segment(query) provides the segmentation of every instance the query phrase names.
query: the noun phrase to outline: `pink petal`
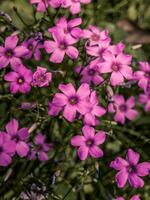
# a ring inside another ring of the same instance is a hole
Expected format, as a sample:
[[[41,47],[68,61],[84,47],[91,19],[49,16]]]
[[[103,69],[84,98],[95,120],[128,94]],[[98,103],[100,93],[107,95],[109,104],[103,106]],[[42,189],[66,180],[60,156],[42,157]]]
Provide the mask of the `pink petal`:
[[[123,75],[119,72],[112,72],[110,79],[110,82],[112,86],[120,85],[120,84],[124,82],[124,80]]]
[[[92,107],[90,103],[85,101],[80,101],[76,106],[77,111],[83,115],[84,115],[88,113],[92,110]]]
[[[45,141],[45,136],[43,134],[39,133],[40,134],[37,134],[34,140],[35,144],[38,144],[43,145]]]
[[[72,4],[70,8],[71,13],[74,14],[78,14],[80,11],[81,10],[80,3],[78,1],[76,4],[76,2]]]
[[[131,149],[128,149],[127,153],[126,158],[130,164],[134,166],[137,165],[138,162],[140,158],[140,154],[136,152]]]
[[[84,99],[90,95],[90,89],[88,84],[86,83],[85,83],[81,84],[81,85],[77,91],[77,95],[78,95],[80,99]]]
[[[7,154],[5,153],[1,153],[0,156],[0,166],[1,166],[5,167],[9,165],[12,161],[11,157]]]
[[[73,18],[75,19],[71,19],[68,23],[69,27],[74,27],[80,25],[82,23],[82,19],[80,18]]]
[[[92,112],[93,113],[95,113],[93,114],[99,117],[103,116],[106,112],[106,111],[103,107],[99,106],[94,106],[94,108]]]
[[[95,85],[97,85],[101,84],[104,80],[101,76],[97,75],[95,75],[92,80]]]
[[[113,98],[116,104],[119,105],[126,103],[125,102],[123,95],[119,95],[117,94],[113,96]]]
[[[67,21],[65,17],[61,17],[56,23],[57,26],[63,28],[67,28]]]
[[[124,159],[120,157],[116,157],[115,160],[110,163],[110,167],[115,169],[116,170],[121,170],[130,165],[129,164],[125,159]]]
[[[83,136],[77,135],[78,136],[74,136],[71,140],[71,145],[74,146],[80,146],[85,145],[85,138]]]
[[[85,125],[84,127],[83,125],[82,131],[84,136],[86,140],[93,139],[95,134],[95,132],[94,128],[87,125]]]
[[[22,57],[28,54],[29,52],[29,51],[26,47],[22,46],[19,46],[15,48],[14,52],[16,57]]]
[[[19,76],[18,77],[18,73],[14,72],[10,72],[6,74],[5,73],[4,80],[13,82],[17,80]]]
[[[66,84],[59,84],[59,91],[60,89],[62,93],[63,92],[66,96],[70,97],[68,96],[74,96],[76,93],[74,86],[70,83]]]
[[[118,188],[123,188],[124,187],[126,183],[128,178],[128,174],[125,168],[122,169],[122,170],[117,173],[115,177],[117,184]]]
[[[27,156],[27,155],[29,151],[29,147],[25,142],[21,141],[17,143],[16,150],[17,153],[21,158]]]
[[[136,174],[139,176],[143,176],[141,177],[149,175],[150,171],[150,162],[143,162],[139,164],[136,166]]]
[[[116,62],[115,61],[115,57],[111,52],[107,51],[106,50],[103,54],[103,59],[109,62],[110,63]]]
[[[126,102],[126,105],[130,108],[134,107],[135,103],[135,98],[132,96],[128,98]]]
[[[120,53],[117,57],[117,59],[116,57],[117,62],[122,63],[120,64],[130,65],[132,60],[132,56],[131,55],[127,55],[127,54]]]
[[[76,59],[77,58],[79,54],[78,50],[74,47],[73,46],[69,46],[66,51],[66,54],[72,59]]]
[[[29,135],[28,128],[20,128],[22,129],[18,130],[17,134],[19,135],[20,140],[24,140],[27,139],[28,135]]]
[[[17,120],[15,119],[13,119],[9,122],[8,122],[5,128],[6,128],[7,133],[11,135],[11,136],[15,135],[18,129],[19,125]]]
[[[61,63],[63,60],[65,55],[65,51],[61,50],[57,48],[58,49],[54,49],[56,50],[51,54],[50,59],[51,62],[56,63]]]
[[[3,68],[5,68],[9,63],[9,59],[5,58],[7,57],[1,56],[0,59],[0,69]]]
[[[112,72],[112,67],[111,69],[112,63],[110,62],[102,62],[104,63],[100,63],[99,66],[99,72],[102,73],[108,73]]]
[[[132,109],[128,109],[128,110],[125,114],[125,115],[129,120],[133,120],[138,116],[138,112],[137,111]]]
[[[58,46],[56,42],[52,41],[45,41],[44,43],[44,47],[47,53],[50,53],[54,52],[57,47]]]
[[[141,178],[136,175],[136,174],[133,173],[129,175],[128,180],[130,185],[135,188],[142,188],[144,186],[144,182]]]
[[[125,65],[121,65],[123,66],[121,67],[120,71],[127,80],[129,80],[133,78],[133,72],[132,68]]]
[[[67,104],[64,109],[63,115],[65,119],[66,118],[68,121],[73,122],[76,116],[76,110],[75,106],[73,106],[69,104]]]
[[[12,35],[8,37],[7,37],[5,41],[5,47],[9,49],[11,49],[15,48],[18,42],[18,40],[19,40],[17,35]]]
[[[85,146],[80,146],[77,152],[78,152],[78,157],[79,155],[80,160],[85,160],[86,159],[88,155],[88,151],[89,149]]]
[[[16,93],[18,91],[19,87],[16,83],[11,83],[10,85],[10,89],[11,93]]]
[[[95,145],[89,148],[89,153],[92,157],[97,158],[103,157],[103,152],[100,148]]]
[[[94,137],[94,144],[97,145],[103,144],[106,138],[106,135],[104,131],[99,131]]]
[[[14,141],[10,140],[10,141],[5,142],[3,146],[3,148],[5,152],[6,153],[10,154],[14,154],[16,149],[16,143]]]
[[[85,113],[84,119],[84,123],[87,125],[95,126],[97,121],[95,116],[91,113],[87,113],[86,115]]]
[[[133,197],[129,200],[141,200],[139,196],[140,195],[136,195],[132,196]]]
[[[47,161],[48,159],[48,155],[43,151],[41,151],[41,153],[40,151],[38,156],[40,161]]]
[[[124,113],[123,113],[119,111],[118,110],[114,117],[115,121],[120,122],[118,123],[124,124],[125,122],[125,117]]]
[[[60,93],[56,93],[53,99],[53,102],[52,103],[56,106],[62,106],[66,105],[68,101],[66,96],[64,94]]]

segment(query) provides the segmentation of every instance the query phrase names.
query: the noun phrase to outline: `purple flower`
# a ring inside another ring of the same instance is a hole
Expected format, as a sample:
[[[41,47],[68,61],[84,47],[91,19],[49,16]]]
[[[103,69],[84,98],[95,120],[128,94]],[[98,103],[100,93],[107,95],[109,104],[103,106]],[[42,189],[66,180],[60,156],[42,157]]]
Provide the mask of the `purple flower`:
[[[116,178],[117,185],[119,188],[123,188],[125,185],[127,181],[128,181],[130,185],[134,188],[140,188],[144,186],[144,181],[139,177],[143,177],[149,175],[150,171],[150,162],[146,162],[138,163],[140,158],[140,154],[136,152],[131,149],[128,149],[126,156],[126,160],[120,157],[116,157],[116,159],[110,163],[110,167],[114,168],[115,170],[119,171],[116,175],[115,180]]]
[[[114,117],[115,121],[120,122],[118,123],[124,124],[125,122],[125,118],[127,118],[129,120],[133,120],[138,116],[138,112],[134,109],[135,104],[135,100],[133,96],[132,96],[125,101],[124,97],[121,95],[116,94],[116,95],[113,96],[114,103],[110,103],[109,108],[109,112],[114,112],[116,113]]]
[[[44,87],[48,86],[52,79],[52,74],[51,72],[47,72],[47,69],[42,67],[37,67],[37,70],[34,72],[33,76],[33,80],[32,84],[33,86]]]
[[[9,136],[10,135],[8,135],[4,132],[0,131],[0,166],[6,167],[7,166],[10,164],[11,164],[12,160],[12,156],[14,155],[15,151],[15,145],[14,141],[11,140]]]
[[[16,119],[12,119],[8,124],[7,122],[6,128],[5,126],[8,135],[9,135],[11,139],[15,144],[15,148],[16,152],[20,157],[24,157],[28,154],[29,148],[28,144],[26,143],[26,139],[27,139],[29,134],[28,129],[29,128],[23,128],[19,129],[19,125],[17,120]]]
[[[4,79],[9,82],[10,82],[10,89],[11,93],[14,93],[18,92],[18,91],[22,93],[26,93],[30,91],[31,87],[32,77],[32,71],[26,68],[22,65],[19,65],[13,69],[15,70],[8,73],[4,76]]]
[[[106,110],[102,107],[99,105],[99,101],[95,91],[93,91],[90,96],[89,101],[91,103],[92,109],[90,112],[84,115],[84,123],[88,125],[95,126],[97,125],[99,121],[98,122],[97,117],[99,117],[103,116],[106,112]]]
[[[150,64],[147,62],[139,62],[140,66],[141,71],[140,69],[140,71],[136,71],[134,74],[134,76],[138,81],[138,86],[143,89],[144,89],[145,93],[150,93]]]
[[[67,20],[65,17],[61,17],[56,23],[56,26],[53,27],[48,29],[48,30],[51,34],[54,30],[54,32],[58,30],[59,32],[59,29],[62,29],[64,33],[64,34],[68,35],[72,37],[72,41],[73,40],[77,41],[82,35],[82,31],[81,28],[77,27],[78,26],[82,23],[82,19],[80,18],[75,18],[68,21]]]
[[[140,195],[135,195],[131,197],[130,200],[141,200],[139,196]],[[113,199],[116,200],[126,200],[122,197],[117,197],[119,198]]]
[[[48,114],[51,116],[55,116],[60,115],[58,114],[62,111],[62,107],[60,106],[55,106],[53,103],[49,102],[48,105]]]
[[[53,31],[52,35],[54,39],[54,41],[45,41],[44,45],[46,52],[51,54],[50,58],[50,62],[57,63],[61,63],[63,60],[66,53],[71,59],[77,59],[79,53],[77,49],[73,46],[72,45],[77,41],[75,40],[67,34],[67,35],[61,30],[60,29],[58,30]]]
[[[4,46],[0,46],[0,69],[3,68],[4,68],[10,63],[11,66],[14,67],[19,64],[21,64],[21,60],[20,58],[25,56],[28,52],[28,49],[26,47],[22,46],[17,46],[18,41],[19,39],[17,35],[12,35],[6,38]]]
[[[71,140],[71,145],[77,147],[78,147],[78,155],[80,159],[81,160],[85,160],[87,157],[89,155],[94,158],[99,158],[103,156],[103,152],[98,146],[101,144],[103,144],[106,138],[106,135],[104,131],[99,131],[95,134],[95,129],[89,126],[86,125],[82,128],[83,136],[79,135],[74,136]]]
[[[123,51],[125,47],[125,45],[121,42],[117,43],[119,44],[114,45],[110,45],[108,49],[112,54],[117,55],[120,53],[123,53]]]
[[[144,109],[147,113],[148,112],[150,111],[150,94],[140,94],[139,97],[139,102],[143,104],[145,104]]]
[[[37,6],[37,11],[41,12],[45,12],[45,11],[48,7],[50,0],[30,0],[30,4],[36,4]]]
[[[68,84],[61,84],[60,83],[59,88],[63,93],[56,93],[54,97],[52,102],[53,104],[54,105],[58,107],[64,107],[63,115],[65,118],[66,119],[71,122],[74,121],[77,112],[83,115],[91,111],[91,106],[89,102],[87,102],[87,98],[88,98],[90,94],[90,90],[89,85],[85,83],[81,85],[77,91],[75,90],[74,86],[70,83]]]
[[[41,42],[38,41],[33,38],[30,38],[30,39],[23,42],[22,45],[23,46],[27,48],[28,50],[28,52],[24,58],[29,59],[33,56],[34,56],[34,59],[38,61],[41,59],[41,54],[40,49],[43,48],[43,44],[42,46]]]
[[[46,139],[44,135],[40,133],[36,135],[34,139],[34,143],[29,145],[31,145],[31,151],[29,155],[29,159],[31,160],[36,158],[36,157],[41,161],[46,161],[48,160],[48,156],[47,154],[49,150],[53,147],[53,144],[51,143],[46,143],[45,141]]]
[[[87,4],[91,3],[91,0],[65,0],[63,4],[64,9],[65,8],[68,8],[69,6],[70,10],[70,11],[73,15],[76,14],[80,13],[81,9],[81,4],[80,6],[81,2],[83,4]]]
[[[103,58],[105,61],[99,64],[100,68],[101,69],[99,69],[101,73],[111,73],[110,80],[111,85],[115,86],[123,83],[125,78],[128,80],[134,79],[133,78],[133,73],[132,69],[129,65],[131,64],[132,57],[131,55],[127,55],[122,53],[120,53],[116,56],[111,53],[108,51],[103,54]]]
[[[107,43],[110,43],[111,39],[110,39],[108,30],[99,31],[101,30],[97,27],[92,25],[91,25],[87,28],[89,29],[84,29],[83,32],[83,38],[85,38],[89,40],[89,42],[90,46],[95,45],[99,45],[102,41],[106,40],[110,42]]]
[[[100,66],[98,66],[96,61],[91,61],[89,65],[83,68],[83,69],[81,73],[82,77],[80,81],[82,83],[88,83],[88,84],[92,83],[96,85],[98,85],[102,83],[103,82],[103,78],[100,76],[99,67]]]

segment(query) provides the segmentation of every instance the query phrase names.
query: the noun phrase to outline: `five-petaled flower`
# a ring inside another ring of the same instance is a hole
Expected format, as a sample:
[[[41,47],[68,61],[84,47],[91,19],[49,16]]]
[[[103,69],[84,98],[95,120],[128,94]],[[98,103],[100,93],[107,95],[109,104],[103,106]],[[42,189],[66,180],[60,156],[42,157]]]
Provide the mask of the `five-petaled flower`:
[[[123,188],[126,184],[127,180],[131,186],[135,188],[140,188],[144,186],[144,181],[139,177],[143,177],[149,175],[150,171],[150,162],[146,162],[138,163],[140,158],[140,154],[130,149],[127,150],[126,159],[124,159],[121,157],[116,157],[116,159],[110,163],[110,167],[116,169],[114,170],[120,171],[116,174],[115,178],[117,183],[117,185],[119,188]]]
[[[87,125],[85,125],[82,129],[83,135],[78,135],[74,136],[71,140],[71,145],[79,148],[77,150],[79,158],[82,160],[85,160],[88,156],[89,155],[94,158],[98,158],[103,157],[104,154],[101,148],[99,148],[99,145],[103,144],[105,142],[106,136],[106,135],[104,131],[99,131],[95,134],[95,129]]]

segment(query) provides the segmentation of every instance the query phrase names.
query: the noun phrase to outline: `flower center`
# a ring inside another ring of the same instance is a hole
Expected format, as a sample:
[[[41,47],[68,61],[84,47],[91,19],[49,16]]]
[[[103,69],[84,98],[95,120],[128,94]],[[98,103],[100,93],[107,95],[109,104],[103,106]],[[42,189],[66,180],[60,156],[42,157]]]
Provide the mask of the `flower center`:
[[[86,141],[86,145],[89,147],[91,147],[94,143],[95,142],[91,139],[90,139]]]
[[[9,50],[6,50],[5,55],[7,58],[12,58],[13,56],[13,51],[11,49],[7,49]]]
[[[135,166],[129,166],[128,168],[128,172],[131,173],[137,172],[136,171],[136,170]]]
[[[96,34],[93,34],[91,37],[93,41],[98,41],[100,37],[100,36]]]
[[[61,43],[60,45],[60,49],[63,50],[65,50],[67,48],[67,44],[65,43]]]
[[[45,81],[45,74],[41,74],[43,75],[40,75],[37,77],[38,81],[43,82]]]
[[[127,111],[127,107],[126,104],[123,104],[119,106],[120,111],[124,112]]]
[[[18,135],[17,134],[12,136],[12,140],[15,140],[13,141],[18,142],[20,139]]]
[[[19,77],[17,82],[19,83],[17,84],[21,84],[20,85],[24,83],[24,78],[23,77]]]
[[[89,69],[88,73],[91,77],[92,76],[94,75],[96,71],[93,69]]]
[[[115,64],[113,64],[111,68],[112,68],[112,70],[116,72],[119,71],[119,65]]]
[[[33,45],[31,44],[29,44],[28,47],[29,50],[33,50]]]
[[[150,72],[146,72],[145,75],[146,78],[150,78]]]
[[[69,103],[72,105],[76,105],[78,102],[78,98],[76,97],[72,97],[69,99]]]
[[[3,151],[3,148],[1,146],[0,148],[0,153],[4,152]]]

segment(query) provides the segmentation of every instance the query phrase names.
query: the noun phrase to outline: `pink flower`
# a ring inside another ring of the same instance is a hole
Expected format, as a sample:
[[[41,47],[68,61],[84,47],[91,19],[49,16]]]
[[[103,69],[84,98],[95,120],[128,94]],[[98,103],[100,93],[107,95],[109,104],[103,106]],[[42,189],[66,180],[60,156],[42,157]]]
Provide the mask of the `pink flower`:
[[[54,97],[52,102],[53,104],[54,105],[58,107],[64,107],[63,115],[65,119],[66,119],[71,122],[74,121],[77,112],[83,115],[84,115],[91,110],[91,106],[89,102],[87,102],[87,98],[90,94],[90,90],[89,85],[85,83],[81,85],[77,91],[75,90],[74,86],[70,83],[68,84],[61,84],[60,83],[59,88],[62,92],[63,93],[56,93]]]
[[[87,4],[91,3],[91,0],[65,0],[63,4],[64,9],[65,8],[69,8],[68,7],[70,8],[70,12],[73,14],[77,14],[80,13],[81,9],[81,4],[80,6],[81,2],[83,4]]]
[[[31,151],[29,155],[29,159],[31,160],[36,158],[36,157],[41,161],[47,161],[48,159],[48,152],[53,146],[53,144],[51,143],[46,143],[45,141],[46,139],[44,135],[40,133],[36,135],[34,139],[34,144],[30,144],[31,148],[32,148]]]
[[[54,41],[45,41],[44,45],[46,52],[51,54],[50,59],[51,62],[57,63],[61,63],[63,60],[66,53],[71,59],[75,59],[77,58],[79,53],[77,49],[78,48],[76,48],[72,46],[76,41],[72,39],[73,38],[69,36],[71,35],[67,35],[61,30],[56,30],[56,31],[52,33],[52,35],[54,39]]]
[[[133,96],[132,96],[125,101],[124,97],[121,95],[119,95],[117,94],[113,96],[114,103],[110,103],[109,108],[109,112],[114,112],[116,113],[114,117],[115,121],[120,122],[118,123],[124,124],[125,122],[126,117],[129,120],[133,120],[138,116],[138,112],[134,109],[135,104],[135,100]]]
[[[95,134],[95,129],[89,126],[86,125],[82,128],[83,136],[79,135],[74,136],[71,140],[71,145],[77,147],[78,147],[78,155],[80,159],[81,160],[85,160],[88,156],[89,155],[94,158],[99,158],[103,156],[103,152],[98,146],[104,143],[105,139],[106,139],[106,135],[104,131],[99,131]]]
[[[120,53],[116,56],[111,53],[107,51],[103,54],[103,58],[105,61],[99,64],[100,68],[100,72],[103,73],[111,73],[110,80],[111,85],[115,86],[118,85],[122,84],[124,81],[124,79],[131,80],[133,77],[132,72],[133,74],[132,68],[129,66],[131,63],[132,56],[126,54]]]
[[[86,51],[88,55],[96,57],[96,60],[94,61],[100,62],[104,62],[103,56],[108,50],[109,45],[109,41],[107,40],[108,39],[104,40],[100,43],[98,44],[100,45],[86,46]]]
[[[38,61],[41,59],[41,54],[40,49],[43,48],[43,44],[42,46],[41,42],[37,41],[33,38],[31,38],[27,40],[22,43],[22,46],[26,47],[28,50],[28,55],[27,53],[25,57],[24,55],[24,58],[29,59],[33,56],[34,56],[34,59]]]
[[[32,71],[26,68],[22,65],[18,65],[15,69],[14,67],[14,71],[12,71],[6,74],[4,77],[5,80],[10,82],[10,89],[11,93],[15,93],[19,91],[19,92],[24,93],[26,93],[30,91],[31,87],[30,84],[31,86],[32,78]]]
[[[55,106],[53,103],[49,102],[48,105],[48,114],[51,116],[55,116],[60,115],[58,114],[62,111],[62,107],[60,106]]]
[[[145,105],[144,108],[146,112],[149,112],[150,110],[150,94],[140,94],[139,97],[139,102]]]
[[[23,128],[19,129],[19,125],[17,120],[15,119],[13,119],[9,122],[8,122],[5,128],[6,128],[7,133],[10,137],[13,142],[14,140],[16,153],[21,157],[25,157],[28,153],[29,149],[28,143],[27,145],[26,140],[27,139],[29,134],[28,129],[29,128]]]
[[[116,175],[115,180],[116,178],[117,185],[119,188],[123,188],[125,185],[127,181],[128,181],[130,185],[134,188],[140,188],[144,186],[144,181],[139,177],[143,177],[149,175],[150,169],[150,162],[146,162],[138,163],[140,158],[140,154],[136,152],[131,149],[128,149],[126,156],[126,160],[120,157],[116,157],[116,159],[110,163],[110,167],[114,168],[115,170],[119,171]]]
[[[150,93],[150,64],[147,62],[139,62],[140,66],[141,71],[140,69],[140,71],[136,71],[134,74],[135,77],[138,81],[139,88],[140,86],[143,90],[144,88],[145,93]]]
[[[102,83],[103,82],[103,78],[100,76],[99,67],[100,66],[98,66],[96,61],[91,61],[88,66],[85,66],[82,71],[81,73],[82,77],[80,81],[82,83],[88,83],[88,84],[92,83],[96,85],[98,85]]]
[[[37,70],[34,72],[33,76],[33,80],[32,84],[33,86],[44,87],[48,86],[52,79],[52,74],[51,72],[47,72],[47,69],[42,67],[37,67]]]
[[[97,27],[92,25],[91,25],[87,28],[89,29],[84,29],[83,32],[83,38],[88,39],[89,41],[90,46],[99,44],[103,41],[105,40],[110,41],[107,43],[110,43],[111,39],[110,39],[108,30],[99,31],[101,30]]]
[[[125,47],[125,45],[121,42],[117,43],[119,44],[114,45],[110,45],[108,49],[109,49],[109,50],[112,54],[117,55],[120,53],[123,53],[123,51]]]
[[[15,151],[15,145],[14,141],[11,140],[9,136],[9,134],[8,136],[5,132],[1,131],[0,132],[0,166],[6,167],[7,166],[10,164],[11,164],[12,160],[12,156],[14,155]]]
[[[139,196],[140,195],[135,195],[131,197],[130,200],[141,200]],[[114,200],[126,200],[122,197],[119,197]]]
[[[48,8],[48,7],[50,0],[30,0],[30,4],[36,4],[37,6],[37,11],[41,12],[45,12],[46,8]]]
[[[77,41],[82,35],[82,30],[78,27],[76,26],[78,26],[82,23],[82,19],[80,18],[76,18],[69,20],[68,21],[65,17],[61,17],[56,23],[56,26],[53,27],[48,29],[49,32],[52,33],[56,31],[58,30],[56,29],[62,29],[64,33],[64,34],[68,35],[72,37],[72,41],[73,40]]]
[[[19,39],[17,35],[12,35],[6,38],[4,46],[0,46],[0,69],[3,68],[4,68],[10,63],[11,66],[13,67],[19,64],[21,64],[21,60],[20,58],[25,56],[28,52],[28,49],[26,47],[22,46],[17,46],[18,41]]]
[[[92,109],[90,112],[84,115],[84,123],[88,125],[96,126],[97,125],[99,121],[98,122],[97,117],[99,117],[103,116],[106,112],[106,111],[103,107],[99,105],[99,101],[95,91],[93,91],[90,96],[89,101],[91,103]]]

